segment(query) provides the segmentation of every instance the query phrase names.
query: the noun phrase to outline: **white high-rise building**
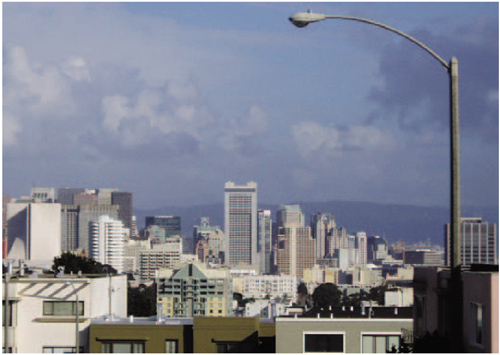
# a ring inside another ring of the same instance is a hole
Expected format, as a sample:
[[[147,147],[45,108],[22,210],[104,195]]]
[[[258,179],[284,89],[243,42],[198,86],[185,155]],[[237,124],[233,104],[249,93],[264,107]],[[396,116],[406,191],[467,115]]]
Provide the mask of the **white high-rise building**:
[[[124,244],[126,232],[122,221],[113,219],[106,215],[102,215],[97,221],[90,222],[89,238],[90,240],[90,257],[103,264],[107,264],[116,269],[119,273],[123,272]]]
[[[240,263],[245,263],[250,265],[258,263],[257,250],[257,183],[251,181],[246,185],[240,186],[236,185],[232,182],[225,183],[225,231],[227,247],[226,259],[226,263],[230,265],[236,265]]]
[[[367,264],[368,259],[367,248],[367,239],[366,232],[361,231],[356,233],[356,247],[358,251],[358,259],[357,263],[360,264]]]

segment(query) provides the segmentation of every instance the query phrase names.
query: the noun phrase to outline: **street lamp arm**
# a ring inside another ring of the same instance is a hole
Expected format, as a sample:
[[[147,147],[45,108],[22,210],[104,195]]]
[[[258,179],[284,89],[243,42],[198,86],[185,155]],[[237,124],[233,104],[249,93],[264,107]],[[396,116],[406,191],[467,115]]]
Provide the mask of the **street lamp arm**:
[[[351,20],[365,23],[380,27],[395,33],[409,40],[417,45],[426,51],[442,64],[447,70],[450,70],[450,65],[431,49],[416,39],[405,33],[390,26],[374,21],[367,19],[355,17],[345,16],[329,15],[325,15],[325,19],[340,19]]]
[[[298,13],[290,17],[289,19],[295,26],[300,27],[306,27],[309,23],[321,21],[327,19],[338,19],[351,20],[368,24],[376,26],[387,30],[397,34],[409,40],[417,45],[423,49],[427,52],[437,60],[446,68],[449,73],[450,69],[450,65],[431,49],[416,39],[405,33],[390,26],[371,20],[363,18],[349,16],[333,15],[327,15],[314,13],[310,12],[304,13]]]

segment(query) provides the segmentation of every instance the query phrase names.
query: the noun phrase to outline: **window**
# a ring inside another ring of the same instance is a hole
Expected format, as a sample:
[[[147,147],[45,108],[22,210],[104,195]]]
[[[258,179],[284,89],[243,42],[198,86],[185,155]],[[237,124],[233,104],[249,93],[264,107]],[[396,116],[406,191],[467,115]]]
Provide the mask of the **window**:
[[[76,316],[76,301],[43,301],[43,316]],[[79,315],[83,317],[84,311],[84,302],[80,300],[78,306]]]
[[[165,340],[165,353],[178,353],[178,340]]]
[[[344,352],[344,334],[304,334],[304,352]]]
[[[69,347],[71,346],[66,347],[48,346],[44,346],[43,349],[43,353],[76,353],[75,349],[77,348],[75,347]],[[84,352],[84,347],[79,347],[79,352],[82,353]]]
[[[145,353],[145,341],[118,341],[114,342],[102,342],[102,352],[105,353]]]
[[[239,343],[235,342],[217,342],[216,347],[217,345],[217,353],[233,353],[242,352],[239,346]]]
[[[362,353],[387,353],[399,348],[400,340],[400,335],[398,334],[396,335],[363,335],[362,340]]]
[[[477,303],[471,303],[470,306],[471,321],[470,328],[470,343],[477,344],[483,344],[483,317],[484,305]]]

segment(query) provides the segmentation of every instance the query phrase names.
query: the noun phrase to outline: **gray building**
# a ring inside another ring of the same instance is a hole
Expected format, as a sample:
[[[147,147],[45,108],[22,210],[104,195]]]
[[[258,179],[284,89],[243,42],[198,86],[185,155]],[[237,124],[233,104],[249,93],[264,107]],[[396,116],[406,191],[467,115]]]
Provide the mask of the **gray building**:
[[[401,337],[411,333],[413,328],[413,307],[333,307],[329,309],[321,309],[315,308],[301,316],[295,317],[280,317],[276,319],[276,353],[317,353],[328,352],[351,353],[386,353],[399,347]]]
[[[324,258],[328,253],[327,237],[332,235],[332,230],[336,227],[335,216],[331,213],[323,213],[319,212],[312,215],[311,220],[311,225],[313,238],[316,240],[316,259]]]
[[[262,274],[271,274],[273,269],[272,256],[272,225],[271,210],[258,210],[258,241],[257,250],[259,257],[259,269]]]
[[[145,226],[146,228],[152,225],[160,226],[165,232],[165,237],[167,238],[176,235],[181,237],[181,217],[177,216],[149,216],[145,218]]]
[[[113,191],[111,195],[111,205],[119,205],[119,210],[118,217],[123,223],[125,228],[128,228],[130,231],[130,235],[133,236],[134,235],[133,224],[133,196],[132,192]]]
[[[498,264],[498,252],[497,229],[496,225],[482,220],[482,218],[461,218],[461,265],[482,264]],[[445,234],[445,259],[448,265],[450,265],[450,227],[447,223]]]
[[[232,182],[225,183],[225,203],[224,207],[225,211],[225,232],[227,244],[226,260],[229,265],[236,265],[240,263],[250,264],[257,264],[257,183],[251,181],[246,185],[240,186],[236,185]]]
[[[57,202],[63,205],[70,205],[74,204],[73,197],[75,195],[77,195],[85,192],[85,188],[72,188],[67,187],[63,188],[59,188],[58,190],[57,197]]]

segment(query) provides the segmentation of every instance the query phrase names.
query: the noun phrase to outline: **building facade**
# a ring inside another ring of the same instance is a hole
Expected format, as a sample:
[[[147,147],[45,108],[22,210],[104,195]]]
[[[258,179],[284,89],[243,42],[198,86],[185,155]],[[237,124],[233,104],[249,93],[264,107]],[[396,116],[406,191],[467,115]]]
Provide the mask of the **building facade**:
[[[236,265],[240,263],[250,264],[249,265],[257,263],[257,238],[258,234],[257,225],[257,183],[251,182],[242,186],[236,185],[232,182],[225,183],[225,203],[224,207],[225,213],[225,231],[227,246],[226,260],[229,265]]]
[[[221,317],[232,316],[233,312],[232,305],[233,297],[232,282],[228,270],[224,269],[219,270],[206,268],[203,264],[188,263],[181,265],[177,268],[158,270],[158,298],[157,303],[161,305],[161,311],[163,315],[170,318],[175,317],[185,318],[186,317]]]
[[[271,210],[258,210],[258,238],[257,251],[259,258],[259,270],[261,274],[271,274],[273,270],[272,253],[272,225]]]
[[[91,242],[90,247],[90,257],[103,264],[109,265],[121,273],[123,272],[123,266],[125,235],[123,224],[120,220],[113,219],[106,215],[100,216],[98,220],[94,222],[90,222],[90,238]]]
[[[180,238],[175,239],[177,240],[172,239],[171,243],[168,243],[153,245],[152,249],[146,250],[142,250],[140,253],[140,276],[141,280],[150,280],[155,278],[157,270],[164,268],[170,268],[177,264],[181,261],[182,250],[182,242]]]
[[[461,265],[482,264],[498,264],[498,251],[497,228],[496,224],[492,224],[482,220],[482,218],[461,218]],[[445,259],[448,265],[450,265],[450,227],[447,223],[445,234]]]
[[[316,240],[316,259],[324,258],[328,254],[327,250],[328,250],[327,244],[328,236],[331,236],[333,228],[336,228],[335,216],[330,213],[323,213],[319,212],[312,215],[311,220],[311,225],[313,238]]]

